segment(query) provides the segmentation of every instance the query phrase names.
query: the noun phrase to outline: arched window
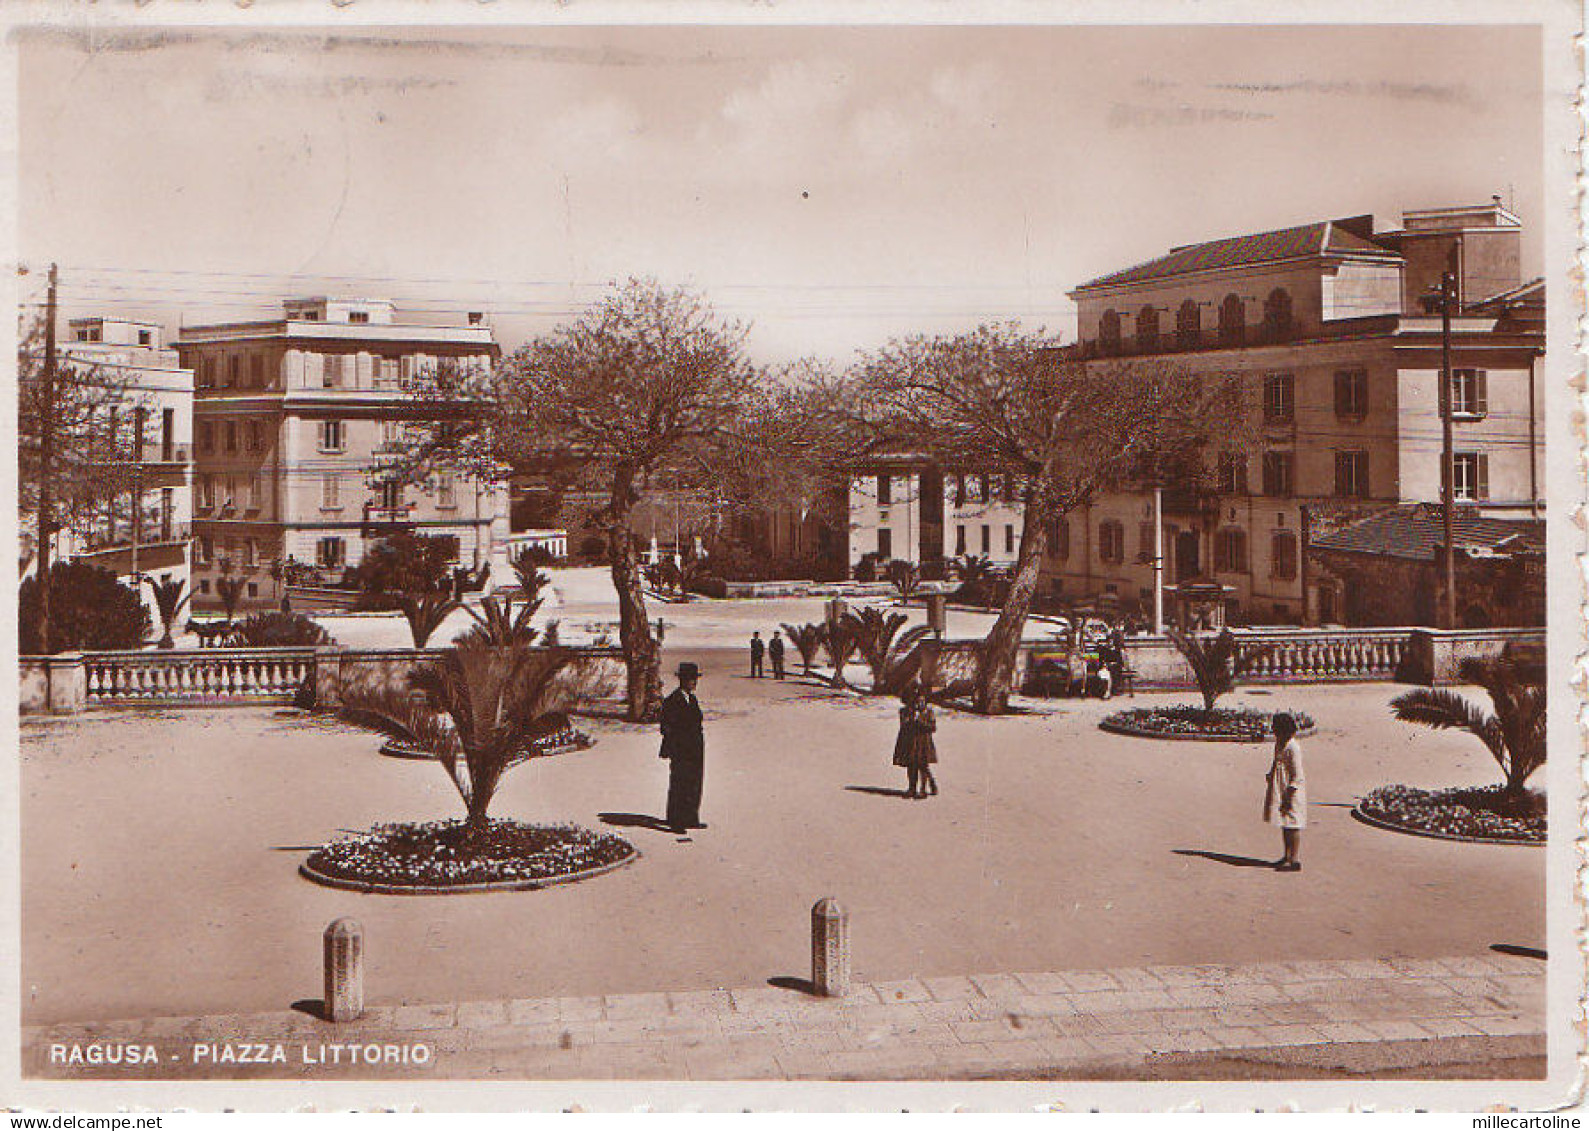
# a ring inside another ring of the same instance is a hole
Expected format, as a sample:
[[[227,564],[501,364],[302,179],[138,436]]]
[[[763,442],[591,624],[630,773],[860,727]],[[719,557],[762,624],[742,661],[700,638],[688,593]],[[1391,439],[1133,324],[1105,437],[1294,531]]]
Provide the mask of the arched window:
[[[1136,317],[1135,335],[1138,349],[1144,351],[1157,349],[1159,336],[1159,313],[1157,308],[1151,305],[1146,305],[1141,308]]]
[[[1181,304],[1177,313],[1177,344],[1182,348],[1194,348],[1200,344],[1201,332],[1201,318],[1200,307],[1195,301],[1188,299]]]
[[[1098,332],[1100,345],[1105,352],[1116,352],[1119,348],[1121,340],[1121,319],[1119,313],[1112,309],[1104,311],[1100,318]]]
[[[1241,297],[1233,293],[1226,296],[1221,305],[1219,315],[1219,335],[1221,343],[1230,344],[1240,344],[1245,338],[1245,307]]]
[[[1293,306],[1291,297],[1287,291],[1282,288],[1275,288],[1269,295],[1264,304],[1264,325],[1266,337],[1271,340],[1281,340],[1291,335],[1293,323]]]

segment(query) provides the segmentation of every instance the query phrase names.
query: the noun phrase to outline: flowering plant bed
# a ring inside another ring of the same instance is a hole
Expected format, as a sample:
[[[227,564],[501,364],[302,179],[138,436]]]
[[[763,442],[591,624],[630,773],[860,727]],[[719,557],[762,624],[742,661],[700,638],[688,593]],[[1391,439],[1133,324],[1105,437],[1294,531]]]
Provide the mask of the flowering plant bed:
[[[586,749],[596,744],[594,738],[584,732],[569,727],[557,732],[539,737],[533,743],[531,757],[546,757]],[[381,747],[378,753],[390,757],[421,760],[433,760],[435,755],[396,738],[389,738]]]
[[[1116,712],[1103,719],[1098,726],[1105,731],[1133,736],[1179,740],[1260,742],[1273,739],[1271,723],[1274,712],[1242,708],[1215,708],[1211,713],[1192,703],[1165,706],[1133,708]],[[1298,726],[1298,735],[1312,734],[1316,728],[1313,718],[1302,712],[1290,711]]]
[[[638,857],[638,851],[624,838],[571,824],[541,825],[492,818],[478,834],[471,836],[462,820],[388,824],[325,844],[312,852],[299,869],[306,878],[331,886],[384,894],[440,894],[487,890],[526,890],[589,878],[625,865]]]
[[[1500,785],[1428,791],[1398,783],[1378,788],[1365,796],[1353,810],[1353,815],[1368,824],[1416,835],[1472,842],[1543,845],[1546,839],[1546,806],[1543,794],[1526,793],[1521,801],[1506,795]]]

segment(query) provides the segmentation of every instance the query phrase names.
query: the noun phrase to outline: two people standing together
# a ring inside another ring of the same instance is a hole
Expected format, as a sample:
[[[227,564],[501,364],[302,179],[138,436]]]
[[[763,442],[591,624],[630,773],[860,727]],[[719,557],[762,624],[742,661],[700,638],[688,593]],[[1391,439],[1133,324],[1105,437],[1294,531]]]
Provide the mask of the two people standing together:
[[[750,649],[750,678],[764,678],[763,659],[764,655],[770,660],[772,669],[772,678],[779,680],[784,679],[784,665],[785,647],[780,633],[774,633],[766,643],[761,638],[758,630],[752,634],[749,645]]]

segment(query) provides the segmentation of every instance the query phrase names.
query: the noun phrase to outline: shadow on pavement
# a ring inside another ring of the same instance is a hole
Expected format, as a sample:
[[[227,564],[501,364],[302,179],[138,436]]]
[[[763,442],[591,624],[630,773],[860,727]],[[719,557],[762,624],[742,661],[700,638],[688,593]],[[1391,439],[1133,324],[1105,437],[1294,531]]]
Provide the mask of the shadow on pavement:
[[[324,999],[301,999],[292,1003],[291,1010],[305,1014],[318,1020],[327,1020]]]
[[[815,996],[816,990],[814,983],[807,979],[790,976],[775,976],[767,980],[769,986],[782,989],[786,989],[809,995]]]
[[[1490,946],[1491,950],[1500,953],[1517,956],[1537,959],[1543,961],[1547,960],[1547,953],[1545,949],[1505,943],[1495,943]]]
[[[664,820],[650,815],[619,812],[602,812],[597,814],[599,820],[605,824],[616,827],[629,828],[641,828],[671,833],[672,829]]]
[[[908,797],[908,791],[904,789],[872,786],[854,785],[848,785],[843,788],[848,791],[888,797],[904,798]]]
[[[1246,856],[1234,855],[1202,850],[1174,849],[1174,854],[1185,856],[1199,857],[1230,866],[1273,869],[1275,864],[1274,860],[1264,860]]]

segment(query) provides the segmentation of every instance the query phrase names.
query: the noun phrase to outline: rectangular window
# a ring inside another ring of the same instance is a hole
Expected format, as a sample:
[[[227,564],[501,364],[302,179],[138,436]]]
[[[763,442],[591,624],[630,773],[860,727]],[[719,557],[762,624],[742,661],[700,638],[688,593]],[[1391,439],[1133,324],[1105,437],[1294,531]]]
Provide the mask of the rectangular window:
[[[329,420],[320,422],[320,450],[327,452],[342,452],[344,448],[344,436],[343,423],[338,420]]]
[[[1100,524],[1098,556],[1101,562],[1121,562],[1124,558],[1124,527],[1122,523],[1112,520],[1106,520]]]
[[[1362,369],[1336,371],[1334,375],[1334,389],[1335,411],[1337,417],[1351,419],[1362,419],[1367,413],[1367,371]]]
[[[958,507],[963,507],[967,501],[967,494],[966,477],[962,474],[956,474],[954,481],[955,486],[954,495],[954,504]]]
[[[159,521],[160,527],[160,537],[162,541],[170,541],[173,536],[173,528],[175,509],[175,492],[173,488],[163,488],[161,492]]]
[[[167,408],[162,411],[161,436],[161,460],[168,463],[173,461],[175,457],[175,409]]]
[[[208,535],[202,535],[195,541],[195,550],[197,558],[200,563],[209,563],[213,558],[213,547],[211,539]]]
[[[365,311],[351,311],[349,314],[349,322],[357,324],[362,323],[368,323],[370,319],[369,313]]]
[[[249,478],[248,485],[247,505],[249,510],[258,511],[262,505],[262,476],[254,475]]]
[[[991,530],[989,525],[984,524],[980,526],[981,540],[981,555],[987,556],[991,554]]]
[[[1267,452],[1263,458],[1263,486],[1265,495],[1275,497],[1289,497],[1293,492],[1293,452]]]
[[[327,355],[322,358],[322,388],[337,388],[342,386],[342,367],[343,359],[341,355]]]
[[[227,361],[224,380],[224,386],[229,388],[238,387],[241,382],[241,358],[232,355]]]
[[[1248,480],[1247,476],[1248,462],[1245,454],[1228,452],[1219,454],[1217,470],[1218,491],[1223,494],[1246,494],[1248,490]]]
[[[1015,529],[1013,524],[1006,524],[1004,528],[1005,538],[1005,554],[1011,554],[1015,552]]]
[[[213,430],[210,422],[199,422],[198,427],[198,445],[200,452],[207,453],[213,451]]]
[[[332,510],[340,509],[339,478],[336,474],[326,474],[322,480],[322,498],[321,509]]]
[[[201,510],[208,511],[213,507],[214,491],[212,478],[207,474],[200,474],[197,481],[198,491],[198,505]]]
[[[887,474],[878,474],[877,479],[877,502],[879,506],[891,505],[892,500],[892,477]]]
[[[248,567],[256,567],[259,563],[258,541],[251,537],[244,540],[244,564]]]
[[[1477,501],[1489,499],[1487,453],[1467,453],[1459,452],[1453,454],[1453,497],[1459,501]]]
[[[1049,530],[1049,542],[1048,549],[1051,556],[1061,560],[1068,559],[1070,552],[1070,531],[1068,519],[1055,519]]]
[[[321,568],[338,568],[342,566],[345,560],[344,542],[341,538],[329,537],[318,539],[316,546],[316,563]]]
[[[1272,535],[1271,546],[1271,577],[1280,580],[1291,580],[1297,576],[1297,538],[1291,531],[1277,531]]]
[[[1478,369],[1464,368],[1451,370],[1451,411],[1454,416],[1481,417],[1487,415],[1487,371]]]
[[[392,358],[378,358],[377,362],[378,368],[377,387],[390,388],[396,388],[400,386],[399,369],[397,360]]]
[[[1139,551],[1138,558],[1140,562],[1151,563],[1155,556],[1155,523],[1148,521],[1139,524]]]
[[[1368,453],[1364,451],[1336,451],[1335,456],[1335,493],[1338,497],[1357,498],[1369,498],[1368,463]]]
[[[956,557],[964,557],[967,553],[967,546],[966,529],[964,525],[956,525],[956,540],[954,553]]]
[[[229,453],[235,453],[238,449],[237,423],[233,421],[228,421],[224,423],[225,451]]]
[[[1217,572],[1238,573],[1247,571],[1245,533],[1238,529],[1224,529],[1217,533],[1215,541],[1215,568]]]
[[[879,529],[877,533],[877,554],[885,561],[892,561],[892,531],[885,527]]]
[[[453,508],[457,505],[454,475],[448,473],[444,473],[438,476],[438,507]]]
[[[1294,380],[1292,374],[1270,374],[1265,379],[1264,419],[1266,424],[1288,424],[1294,420]]]
[[[200,364],[197,383],[199,388],[214,388],[216,383],[216,360],[212,358],[205,358]]]
[[[382,482],[378,489],[379,506],[388,511],[401,509],[404,505],[402,484],[394,482]]]
[[[393,420],[383,420],[381,424],[381,445],[383,450],[390,451],[400,450],[401,445],[401,435],[402,429],[401,422]]]
[[[254,354],[251,358],[251,386],[258,388],[265,388],[265,379],[264,354]]]

